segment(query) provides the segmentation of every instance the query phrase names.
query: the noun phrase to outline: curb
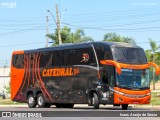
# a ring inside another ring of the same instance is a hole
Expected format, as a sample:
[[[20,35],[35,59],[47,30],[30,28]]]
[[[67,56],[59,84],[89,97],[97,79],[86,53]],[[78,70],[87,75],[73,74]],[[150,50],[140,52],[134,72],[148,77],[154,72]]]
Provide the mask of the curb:
[[[28,107],[28,105],[0,105],[0,107]]]
[[[129,104],[129,107],[138,108],[158,108],[156,107],[160,108],[160,106],[159,105],[155,106],[157,105],[137,105]],[[26,104],[22,105],[0,105],[0,107],[27,107],[28,109],[28,105]],[[91,107],[86,104],[76,104],[73,106],[78,107]],[[100,107],[118,107],[120,106],[106,105],[100,105]]]

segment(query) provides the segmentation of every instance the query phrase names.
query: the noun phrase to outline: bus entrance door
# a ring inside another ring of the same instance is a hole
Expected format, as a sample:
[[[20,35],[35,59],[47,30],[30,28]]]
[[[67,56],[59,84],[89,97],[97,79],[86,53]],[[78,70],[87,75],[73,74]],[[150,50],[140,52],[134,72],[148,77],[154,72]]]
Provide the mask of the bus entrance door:
[[[114,88],[115,83],[115,79],[114,74],[115,74],[115,70],[114,66],[104,65],[103,68],[102,83],[102,99],[103,101],[107,101],[107,104],[109,101],[109,103],[113,101],[113,94],[112,96],[113,92],[109,90],[111,89],[109,88]]]

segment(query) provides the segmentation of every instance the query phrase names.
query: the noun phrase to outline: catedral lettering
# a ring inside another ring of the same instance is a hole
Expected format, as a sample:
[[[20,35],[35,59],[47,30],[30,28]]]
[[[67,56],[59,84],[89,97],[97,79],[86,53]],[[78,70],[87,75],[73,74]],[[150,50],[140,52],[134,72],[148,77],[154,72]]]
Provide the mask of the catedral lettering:
[[[11,73],[11,100],[21,102],[26,102],[31,109],[37,106],[42,107],[49,107],[54,104],[58,108],[62,107],[65,108],[72,108],[76,104],[88,104],[89,106],[93,106],[93,108],[98,109],[100,104],[110,104],[118,106],[121,106],[123,110],[127,109],[129,104],[150,104],[151,94],[150,86],[149,71],[150,67],[154,67],[156,75],[160,74],[160,68],[155,63],[147,61],[145,53],[143,49],[139,46],[122,43],[102,42],[89,42],[91,43],[86,43],[66,45],[53,47],[22,51],[14,51],[12,56]]]
[[[73,72],[72,68],[54,68],[52,69],[45,69],[42,71],[42,75],[43,77],[56,76],[73,76]]]

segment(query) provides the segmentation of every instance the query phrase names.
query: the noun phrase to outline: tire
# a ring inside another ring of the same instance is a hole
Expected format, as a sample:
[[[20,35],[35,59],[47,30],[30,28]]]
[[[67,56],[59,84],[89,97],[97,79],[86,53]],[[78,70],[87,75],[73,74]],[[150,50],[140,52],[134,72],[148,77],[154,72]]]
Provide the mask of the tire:
[[[40,108],[45,108],[47,104],[46,102],[45,104],[45,100],[44,97],[42,93],[40,93],[39,95],[38,93],[37,100],[37,104],[39,107]]]
[[[122,110],[127,110],[128,108],[128,104],[122,104]]]
[[[44,107],[46,108],[50,108],[51,106],[51,104],[47,103],[46,102]]]
[[[94,109],[99,109],[99,101],[98,97],[96,93],[94,93],[92,97],[92,104]]]
[[[34,98],[33,94],[30,94],[27,99],[27,101],[29,108],[35,108],[37,104],[35,97]]]
[[[73,108],[74,104],[64,104],[64,108]]]
[[[55,104],[56,108],[62,108],[62,104]]]

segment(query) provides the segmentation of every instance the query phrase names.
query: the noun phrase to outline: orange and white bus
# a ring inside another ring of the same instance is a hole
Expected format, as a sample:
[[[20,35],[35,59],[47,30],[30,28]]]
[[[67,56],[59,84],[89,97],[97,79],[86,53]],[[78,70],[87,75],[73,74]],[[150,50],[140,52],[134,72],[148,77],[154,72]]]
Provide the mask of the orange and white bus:
[[[149,69],[152,65],[156,69],[155,74],[159,75],[159,67],[154,63],[147,61],[145,53],[143,49],[137,46],[124,43],[100,42],[93,42],[87,43],[65,45],[54,47],[36,49],[32,50],[16,51],[13,52],[11,66],[11,98],[13,101],[24,102],[28,103],[28,106],[32,108],[37,106],[42,107],[49,107],[54,104],[57,107],[72,108],[76,104],[87,104],[94,107],[96,109],[98,109],[100,104],[110,104],[122,106],[122,109],[127,109],[129,104],[149,104],[151,96],[150,84],[149,75]]]

